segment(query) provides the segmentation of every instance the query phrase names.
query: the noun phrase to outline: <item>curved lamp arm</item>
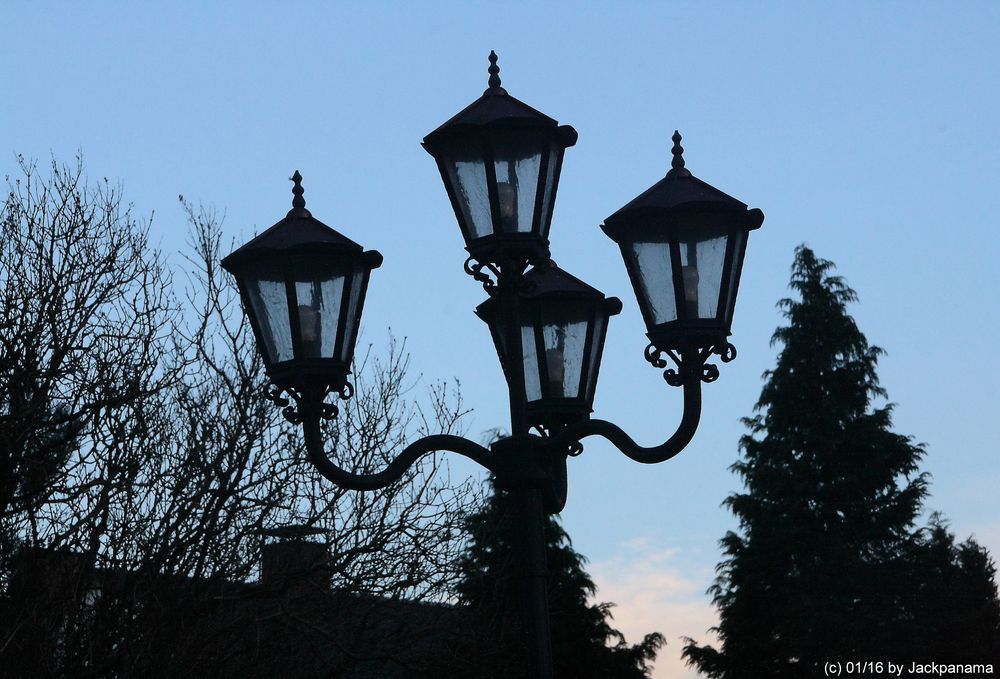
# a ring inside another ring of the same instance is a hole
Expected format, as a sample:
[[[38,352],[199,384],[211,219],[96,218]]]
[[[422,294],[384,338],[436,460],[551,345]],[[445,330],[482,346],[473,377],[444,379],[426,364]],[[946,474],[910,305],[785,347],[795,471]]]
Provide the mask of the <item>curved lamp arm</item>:
[[[495,472],[492,458],[489,450],[470,440],[454,435],[431,435],[420,439],[407,446],[383,471],[373,474],[356,474],[345,470],[333,462],[325,452],[319,417],[306,417],[302,422],[306,447],[310,460],[322,475],[337,485],[353,490],[367,491],[385,487],[402,477],[406,470],[425,454],[436,451],[448,451],[457,453],[473,460],[489,470]]]
[[[650,447],[644,447],[637,444],[628,434],[615,424],[604,420],[589,420],[569,426],[553,438],[553,446],[567,446],[586,437],[596,435],[604,437],[628,457],[640,463],[653,464],[665,461],[673,457],[683,450],[691,440],[699,424],[701,412],[701,379],[696,377],[685,380],[683,387],[683,414],[676,431],[661,445]]]

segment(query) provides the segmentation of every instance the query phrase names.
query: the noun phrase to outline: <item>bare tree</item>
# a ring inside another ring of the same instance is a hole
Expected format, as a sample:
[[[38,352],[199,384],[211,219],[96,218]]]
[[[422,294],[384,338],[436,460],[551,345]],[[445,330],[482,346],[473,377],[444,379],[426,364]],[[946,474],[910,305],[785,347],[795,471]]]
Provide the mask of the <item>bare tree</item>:
[[[82,476],[93,477],[93,468],[105,468],[120,463],[109,447],[135,423],[118,415],[132,404],[156,397],[174,380],[174,369],[164,362],[176,314],[169,290],[169,278],[157,253],[148,247],[148,226],[140,225],[121,203],[120,190],[106,181],[88,187],[80,160],[73,166],[52,165],[50,178],[39,180],[35,165],[20,159],[21,177],[8,182],[9,192],[3,205],[0,244],[0,517],[22,516],[28,540],[59,546],[82,520],[97,526],[110,521],[98,486],[73,482]],[[65,513],[87,497],[88,511],[72,518]]]
[[[241,605],[261,591],[241,584],[258,581],[265,532],[291,524],[320,534],[328,551],[322,582],[312,592],[321,601],[354,597],[352,625],[370,625],[381,604],[364,612],[357,604],[359,592],[372,601],[446,601],[457,576],[454,565],[462,541],[461,513],[482,500],[472,480],[453,482],[443,461],[428,456],[396,484],[375,495],[343,491],[321,480],[307,461],[299,434],[266,397],[266,379],[233,287],[218,266],[222,223],[218,213],[184,204],[191,226],[184,293],[176,296],[161,256],[148,245],[148,232],[121,203],[120,190],[103,183],[92,189],[84,178],[82,162],[70,169],[53,163],[50,178],[39,180],[34,164],[23,163],[3,206],[3,242],[0,246],[0,343],[0,574],[0,606],[0,665],[24,660],[34,673],[94,675],[176,673],[181,667],[207,669],[247,653],[231,636],[259,618],[259,606]],[[464,412],[457,384],[435,383],[424,400],[415,398],[404,344],[390,340],[388,352],[362,351],[355,367],[355,397],[342,404],[327,433],[343,464],[363,472],[378,469],[412,436],[461,430]],[[307,615],[284,592],[271,602],[341,650],[342,661],[352,660],[342,625],[331,625],[321,606]],[[195,625],[184,633],[180,620]]]

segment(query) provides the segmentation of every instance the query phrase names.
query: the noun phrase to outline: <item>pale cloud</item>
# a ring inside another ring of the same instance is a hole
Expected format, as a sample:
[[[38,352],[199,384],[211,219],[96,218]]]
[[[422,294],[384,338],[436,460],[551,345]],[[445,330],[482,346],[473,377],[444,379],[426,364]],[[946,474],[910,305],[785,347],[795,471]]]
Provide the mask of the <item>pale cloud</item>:
[[[611,559],[594,563],[588,568],[598,587],[597,600],[614,602],[614,626],[622,632],[631,643],[637,641],[648,632],[659,631],[666,637],[667,645],[659,654],[653,675],[657,679],[692,679],[699,676],[681,660],[682,638],[689,636],[701,643],[717,641],[707,630],[719,621],[705,591],[712,581],[713,575],[710,569],[690,563],[678,548],[666,548],[645,537],[631,538],[620,545],[619,555]]]

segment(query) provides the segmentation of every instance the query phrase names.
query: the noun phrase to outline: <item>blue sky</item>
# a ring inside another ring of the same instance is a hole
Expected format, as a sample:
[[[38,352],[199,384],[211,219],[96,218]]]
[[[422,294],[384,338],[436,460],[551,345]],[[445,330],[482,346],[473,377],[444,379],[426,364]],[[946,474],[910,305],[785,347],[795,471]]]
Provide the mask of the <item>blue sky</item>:
[[[6,3],[0,32],[5,71],[0,116],[0,169],[13,173],[16,152],[43,161],[84,153],[91,176],[121,181],[138,214],[153,214],[153,235],[168,254],[183,248],[185,224],[176,194],[225,210],[227,235],[240,242],[288,211],[291,171],[302,171],[309,206],[316,216],[386,258],[372,276],[363,338],[381,345],[388,330],[408,338],[415,368],[429,378],[459,378],[472,413],[471,434],[505,423],[506,391],[486,328],[471,312],[484,293],[462,270],[462,241],[432,159],[418,146],[422,137],[483,92],[489,49],[499,52],[502,81],[510,93],[580,132],[579,143],[567,151],[551,236],[559,265],[626,304],[612,322],[597,394],[596,415],[619,423],[643,444],[659,443],[676,425],[681,400],[643,360],[644,328],[616,247],[597,228],[601,221],[661,177],[669,166],[670,133],[680,128],[692,173],[766,213],[764,227],[752,234],[733,328],[739,356],[705,392],[703,422],[695,440],[681,456],[656,467],[641,466],[597,442],[572,463],[565,523],[577,549],[590,557],[602,600],[618,601],[617,620],[627,632],[663,631],[669,638],[656,677],[687,677],[676,658],[682,634],[700,637],[713,620],[705,591],[719,556],[716,541],[735,523],[719,504],[739,484],[728,468],[774,352],[770,344],[795,245],[805,242],[836,265],[861,297],[852,311],[871,342],[887,349],[879,371],[895,409],[896,429],[929,446],[923,468],[934,475],[929,508],[942,510],[961,537],[972,533],[1000,554],[1000,464],[995,423],[1000,386],[996,343],[1000,200],[1000,46],[1000,5],[990,2],[697,3],[395,2],[313,3]]]

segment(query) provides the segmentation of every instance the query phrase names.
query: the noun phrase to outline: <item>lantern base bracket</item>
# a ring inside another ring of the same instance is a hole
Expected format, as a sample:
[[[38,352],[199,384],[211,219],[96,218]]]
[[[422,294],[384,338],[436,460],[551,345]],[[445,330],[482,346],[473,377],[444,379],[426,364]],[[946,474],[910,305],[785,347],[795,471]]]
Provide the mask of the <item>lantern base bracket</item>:
[[[331,386],[300,388],[270,384],[266,389],[265,397],[270,401],[282,409],[282,414],[285,419],[293,424],[300,424],[307,418],[312,416],[327,421],[335,419],[339,414],[339,409],[335,404],[326,402],[326,396],[336,393],[342,401],[352,397],[354,392],[353,385],[345,380],[336,390]]]
[[[464,271],[476,281],[482,283],[484,290],[491,296],[496,293],[497,281],[500,276],[500,271],[490,261],[479,261],[474,256],[470,256],[465,260],[464,267]],[[486,272],[482,271],[486,268]]]
[[[644,351],[644,358],[656,368],[667,368],[662,375],[670,386],[680,387],[692,380],[698,380],[707,383],[715,382],[720,376],[718,365],[706,363],[712,355],[717,355],[724,364],[736,359],[737,351],[734,345],[727,341],[721,341],[706,347],[679,349],[661,348],[650,342]],[[670,367],[664,356],[665,354],[676,367]]]

